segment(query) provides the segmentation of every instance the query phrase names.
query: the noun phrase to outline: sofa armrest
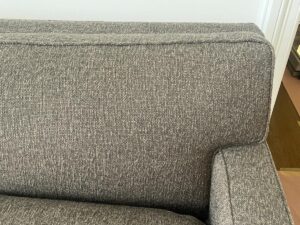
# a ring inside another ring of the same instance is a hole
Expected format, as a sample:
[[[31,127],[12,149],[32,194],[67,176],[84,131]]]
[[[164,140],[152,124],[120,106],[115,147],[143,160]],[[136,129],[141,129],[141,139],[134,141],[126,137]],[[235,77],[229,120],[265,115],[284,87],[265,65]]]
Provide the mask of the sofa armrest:
[[[210,224],[213,225],[271,225],[291,225],[293,224],[280,183],[277,176],[270,152],[266,143],[260,143],[246,146],[232,147],[219,151],[215,156],[213,164],[210,203]]]

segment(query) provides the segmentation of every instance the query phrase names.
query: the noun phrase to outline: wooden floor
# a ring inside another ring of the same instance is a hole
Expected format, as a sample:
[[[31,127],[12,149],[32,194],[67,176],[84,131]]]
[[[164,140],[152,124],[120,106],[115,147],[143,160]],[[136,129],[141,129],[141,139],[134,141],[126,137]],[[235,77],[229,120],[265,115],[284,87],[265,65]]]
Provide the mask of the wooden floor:
[[[300,79],[292,76],[289,70],[290,69],[286,69],[283,78],[282,83],[286,90],[296,110],[298,114],[299,116],[300,114]]]
[[[267,140],[277,169],[284,168],[300,168],[300,120],[299,116],[286,91],[283,85],[281,85],[280,89],[271,118],[269,134]]]
[[[295,225],[300,225],[300,191],[299,193],[300,187],[300,170],[296,171],[278,171],[279,175],[283,189],[284,190],[288,205],[293,218],[294,222]]]

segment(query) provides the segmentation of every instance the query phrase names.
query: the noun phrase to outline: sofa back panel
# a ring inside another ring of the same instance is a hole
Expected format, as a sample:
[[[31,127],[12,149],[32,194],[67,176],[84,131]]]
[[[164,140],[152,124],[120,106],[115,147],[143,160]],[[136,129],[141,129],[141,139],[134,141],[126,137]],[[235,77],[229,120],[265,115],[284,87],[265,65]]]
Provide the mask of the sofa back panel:
[[[223,146],[253,143],[263,139],[268,121],[273,55],[269,44],[259,35],[252,33],[239,32],[233,33],[208,35],[194,34],[181,35],[177,34],[153,35],[93,35],[31,34],[0,34],[0,171],[0,193],[17,195],[80,200],[167,208],[196,213],[208,207],[212,157],[216,150]]]

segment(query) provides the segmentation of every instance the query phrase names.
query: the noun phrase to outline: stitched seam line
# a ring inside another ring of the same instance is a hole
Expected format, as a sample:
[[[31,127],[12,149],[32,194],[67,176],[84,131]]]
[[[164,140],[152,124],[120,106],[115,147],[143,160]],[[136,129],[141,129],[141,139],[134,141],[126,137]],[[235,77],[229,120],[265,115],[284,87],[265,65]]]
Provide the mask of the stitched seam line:
[[[273,50],[273,48],[269,48],[270,52],[270,62],[269,62],[271,67],[269,77],[270,77],[269,82],[270,80],[269,89],[268,110],[265,121],[266,124],[265,133],[261,140],[258,142],[260,143],[264,142],[266,139],[268,134],[269,126],[271,115],[271,108],[272,94],[273,86],[274,72],[275,60]]]
[[[229,175],[228,168],[225,158],[224,153],[225,152],[221,151],[222,158],[224,163],[226,175],[226,177],[228,185],[228,194],[229,198],[230,210],[232,220],[232,224],[234,225],[236,223],[234,222],[233,209],[232,198],[230,186],[230,180]]]
[[[60,43],[45,43],[37,42],[35,43],[31,42],[11,41],[0,41],[0,44],[5,45],[20,45],[41,46],[55,46],[59,47],[72,46],[138,46],[143,45],[141,46],[154,45],[171,45],[182,44],[182,45],[210,43],[255,43],[262,44],[268,47],[269,47],[269,44],[265,43],[264,41],[256,40],[238,40],[234,41],[228,40],[221,40],[217,41],[176,41],[164,42],[142,43],[138,43],[134,42],[130,43]]]

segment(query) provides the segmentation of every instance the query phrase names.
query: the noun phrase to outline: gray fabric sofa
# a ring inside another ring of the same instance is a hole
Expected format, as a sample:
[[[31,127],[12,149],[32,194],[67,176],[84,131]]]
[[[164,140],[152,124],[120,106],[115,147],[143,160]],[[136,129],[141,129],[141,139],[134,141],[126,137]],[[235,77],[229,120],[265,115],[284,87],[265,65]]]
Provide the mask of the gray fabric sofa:
[[[250,224],[291,225],[292,221],[274,167],[271,156],[265,141],[270,113],[270,100],[274,58],[272,48],[257,27],[251,24],[138,23],[76,22],[44,21],[0,20],[0,224],[92,224],[157,224],[166,225],[177,224],[246,225]]]

